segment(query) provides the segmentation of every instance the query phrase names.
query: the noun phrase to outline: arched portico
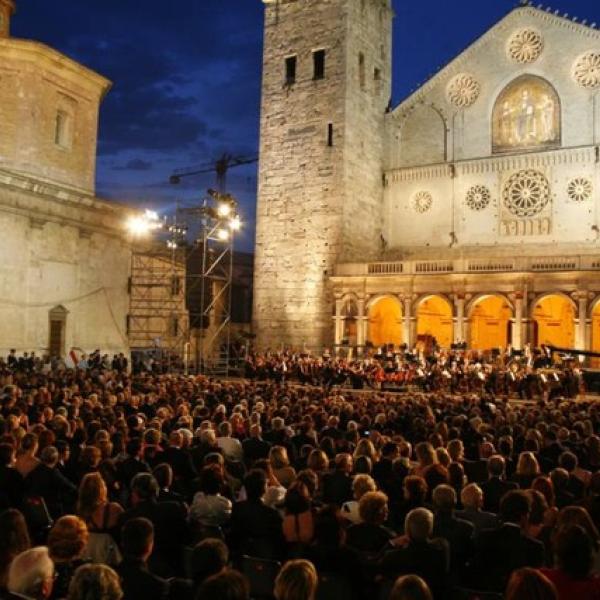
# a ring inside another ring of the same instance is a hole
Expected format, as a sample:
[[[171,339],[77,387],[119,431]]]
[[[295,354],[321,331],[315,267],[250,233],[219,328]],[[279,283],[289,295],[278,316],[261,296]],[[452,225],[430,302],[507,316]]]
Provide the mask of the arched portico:
[[[560,292],[539,297],[532,303],[531,312],[532,329],[531,342],[533,346],[550,345],[567,348],[574,348],[576,333],[575,328],[576,306],[572,299]]]
[[[403,339],[402,331],[403,327],[403,310],[400,301],[397,297],[390,295],[384,295],[374,298],[368,305],[368,329],[367,340],[371,342],[374,346],[380,346],[384,344],[393,344],[398,345],[402,343]]]
[[[417,302],[416,309],[416,326],[417,340],[427,338],[434,338],[439,346],[443,348],[449,348],[453,340],[453,321],[452,308],[450,302],[444,297],[440,295],[430,295],[422,298]]]
[[[513,310],[509,302],[503,295],[483,295],[474,299],[470,304],[468,314],[469,333],[468,338],[468,343],[471,348],[479,350],[487,350],[495,348],[505,348],[512,340],[511,322],[513,317]]]

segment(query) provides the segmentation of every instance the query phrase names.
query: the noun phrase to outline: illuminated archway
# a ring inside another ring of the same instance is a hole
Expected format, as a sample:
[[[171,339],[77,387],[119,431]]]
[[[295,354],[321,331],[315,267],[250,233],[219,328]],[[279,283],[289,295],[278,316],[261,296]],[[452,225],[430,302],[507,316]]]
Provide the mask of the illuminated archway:
[[[572,302],[567,298],[557,294],[546,296],[536,301],[531,314],[534,324],[533,342],[536,347],[542,344],[568,348],[573,348],[575,344],[575,308]]]
[[[495,348],[505,348],[511,340],[510,328],[513,315],[512,310],[506,299],[501,296],[492,295],[484,296],[476,301],[472,307],[469,319],[469,344],[471,348],[479,350],[487,350]]]
[[[600,352],[600,300],[594,306],[592,311],[591,318],[592,335],[591,338],[592,347],[592,351],[596,352]],[[595,368],[600,368],[600,358],[591,358],[591,365]]]
[[[402,343],[402,308],[398,299],[390,296],[383,296],[375,301],[369,308],[368,315],[368,340],[376,346],[380,346],[387,343],[398,345]]]
[[[417,339],[421,336],[430,336],[436,340],[438,345],[443,348],[449,348],[453,340],[453,325],[452,310],[450,305],[447,300],[440,296],[428,296],[420,302],[416,311],[417,325]]]

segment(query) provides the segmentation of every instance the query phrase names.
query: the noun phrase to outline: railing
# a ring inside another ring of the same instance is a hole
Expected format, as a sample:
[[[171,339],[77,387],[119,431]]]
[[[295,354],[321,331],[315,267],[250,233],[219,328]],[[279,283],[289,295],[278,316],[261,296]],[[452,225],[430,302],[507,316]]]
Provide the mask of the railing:
[[[571,256],[496,258],[440,260],[399,261],[364,263],[344,263],[336,265],[335,276],[360,276],[437,275],[449,273],[459,274],[480,273],[539,272],[574,271],[580,270],[587,271],[600,271],[600,256],[575,255]]]

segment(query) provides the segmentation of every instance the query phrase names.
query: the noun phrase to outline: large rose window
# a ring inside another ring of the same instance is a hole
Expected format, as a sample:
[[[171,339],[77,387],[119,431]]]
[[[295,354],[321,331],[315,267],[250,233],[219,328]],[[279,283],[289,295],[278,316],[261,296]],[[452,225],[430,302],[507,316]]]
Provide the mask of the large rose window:
[[[541,212],[548,203],[550,199],[550,187],[547,179],[542,173],[532,170],[525,170],[517,173],[510,177],[505,186],[503,192],[503,199],[505,207],[514,215],[520,217],[531,217]]]

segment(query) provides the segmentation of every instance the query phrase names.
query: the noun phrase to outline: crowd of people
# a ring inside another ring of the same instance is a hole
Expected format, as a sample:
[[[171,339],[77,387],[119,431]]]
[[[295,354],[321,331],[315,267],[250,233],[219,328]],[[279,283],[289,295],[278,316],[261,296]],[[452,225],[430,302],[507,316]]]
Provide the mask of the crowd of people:
[[[280,600],[352,599],[433,600],[482,598],[516,600],[600,599],[600,405],[589,399],[576,401],[564,395],[539,393],[531,403],[514,402],[488,385],[464,390],[435,387],[391,393],[383,389],[349,390],[322,383],[269,376],[225,381],[173,373],[129,372],[126,368],[101,361],[72,368],[42,368],[11,357],[0,362],[0,597],[9,600],[191,600],[269,598]]]

